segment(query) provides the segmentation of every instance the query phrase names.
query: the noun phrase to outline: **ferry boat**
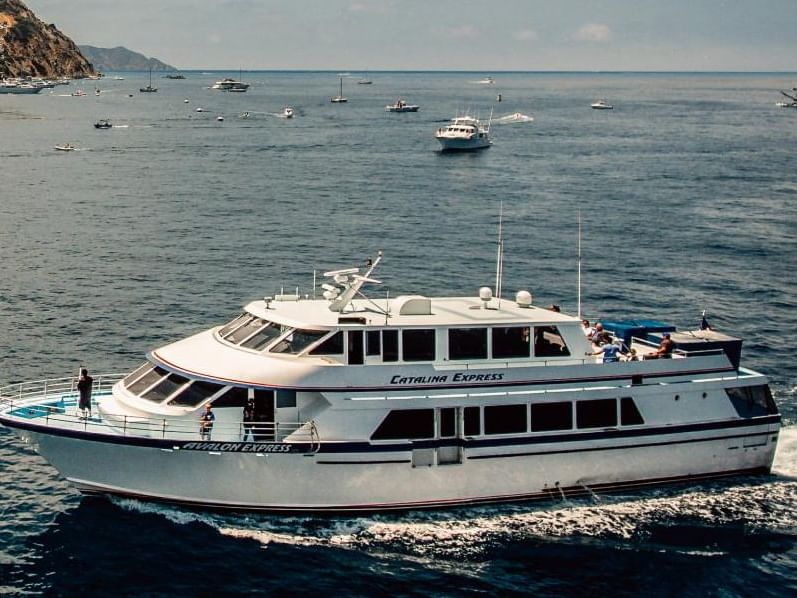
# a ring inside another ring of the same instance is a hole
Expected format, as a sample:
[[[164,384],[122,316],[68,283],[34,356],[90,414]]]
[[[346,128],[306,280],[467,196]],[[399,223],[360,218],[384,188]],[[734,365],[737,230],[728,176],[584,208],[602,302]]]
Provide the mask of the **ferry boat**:
[[[447,126],[436,129],[435,138],[440,142],[443,151],[467,151],[487,148],[491,145],[490,134],[490,121],[486,124],[469,115],[456,116]]]
[[[23,383],[0,388],[0,423],[12,429],[83,493],[116,495],[216,509],[288,512],[338,512],[425,508],[550,498],[734,475],[770,472],[781,422],[764,375],[739,366],[741,341],[710,331],[685,334],[649,321],[606,323],[606,327],[640,356],[657,354],[655,331],[671,334],[677,348],[667,358],[601,362],[577,317],[534,305],[530,291],[519,291],[511,301],[483,286],[474,296],[432,298],[421,294],[369,299],[363,290],[383,256],[361,266],[327,272],[322,298],[312,299],[296,293],[270,296],[249,303],[231,321],[151,351],[144,363],[128,374],[95,376],[90,411],[80,413],[76,378]],[[216,414],[210,425],[201,413]]]
[[[223,79],[215,82],[210,89],[231,92],[246,92],[250,86],[249,84],[241,81],[238,81],[232,78],[223,78]]]

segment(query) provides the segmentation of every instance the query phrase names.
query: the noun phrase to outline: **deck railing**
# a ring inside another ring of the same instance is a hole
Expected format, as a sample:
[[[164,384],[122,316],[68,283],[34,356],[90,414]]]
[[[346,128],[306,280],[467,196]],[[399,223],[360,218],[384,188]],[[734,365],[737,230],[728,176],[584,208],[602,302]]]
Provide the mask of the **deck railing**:
[[[99,418],[96,400],[110,395],[113,385],[123,378],[125,374],[103,374],[94,376],[92,396],[92,416],[85,417],[78,408],[77,377],[49,379],[13,384],[0,388],[0,412],[9,417],[27,420],[50,427],[96,433],[175,440],[198,440],[228,442],[283,442],[289,435],[291,442],[308,443],[317,447],[319,439],[314,422],[271,422],[215,421],[211,427],[203,427],[196,414],[185,417],[151,417],[103,412]]]

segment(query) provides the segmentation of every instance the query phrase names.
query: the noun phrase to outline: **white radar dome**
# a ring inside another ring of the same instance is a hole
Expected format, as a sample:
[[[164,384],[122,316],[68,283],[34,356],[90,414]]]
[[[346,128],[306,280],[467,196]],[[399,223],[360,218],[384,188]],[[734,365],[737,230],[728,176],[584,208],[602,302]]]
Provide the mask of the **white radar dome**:
[[[517,291],[516,298],[516,302],[519,307],[527,308],[531,306],[532,302],[532,295],[529,291],[525,290]]]
[[[479,290],[479,297],[481,300],[486,302],[491,300],[493,295],[490,287],[481,287]]]

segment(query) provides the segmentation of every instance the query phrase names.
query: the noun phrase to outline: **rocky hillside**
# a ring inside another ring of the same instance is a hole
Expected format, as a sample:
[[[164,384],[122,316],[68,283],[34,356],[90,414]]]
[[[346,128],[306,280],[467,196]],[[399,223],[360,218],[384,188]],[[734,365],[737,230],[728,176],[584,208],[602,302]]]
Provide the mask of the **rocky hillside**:
[[[0,78],[30,76],[50,77],[59,76],[82,77],[96,74],[94,67],[81,53],[76,44],[61,32],[52,24],[45,24],[20,0],[0,0]]]
[[[153,58],[149,58],[141,54],[123,47],[107,48],[100,48],[82,44],[79,49],[97,69],[103,72],[114,71],[145,71],[151,68],[154,71],[174,71],[178,69]]]

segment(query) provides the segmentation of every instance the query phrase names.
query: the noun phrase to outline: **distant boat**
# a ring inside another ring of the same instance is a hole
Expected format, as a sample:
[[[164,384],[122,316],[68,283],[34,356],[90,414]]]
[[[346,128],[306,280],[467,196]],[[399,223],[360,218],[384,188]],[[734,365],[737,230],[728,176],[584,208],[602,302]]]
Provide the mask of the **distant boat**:
[[[348,101],[348,100],[345,96],[344,98],[342,91],[342,87],[343,77],[340,77],[340,83],[339,94],[336,96],[332,97],[330,101],[333,103],[344,103]]]
[[[80,89],[76,89],[71,95],[75,97],[81,97],[86,95],[86,92]]]
[[[113,76],[113,80],[120,81],[124,80],[124,77],[119,76],[115,76],[114,78]]]
[[[0,84],[0,94],[37,94],[45,87],[39,86],[35,86],[28,83],[22,83],[15,81],[11,81],[3,80]]]
[[[211,89],[229,92],[246,92],[250,86],[250,85],[242,81],[242,69],[239,73],[239,80],[227,77],[215,82],[211,87]]]
[[[362,76],[357,82],[358,85],[370,85],[374,82],[366,75]]]
[[[158,91],[157,88],[152,87],[152,70],[150,67],[149,72],[149,85],[140,89],[140,92],[145,93],[153,93]]]
[[[286,106],[282,111],[280,115],[284,118],[285,118],[289,119],[294,117],[294,110],[291,106]]]
[[[613,109],[613,106],[606,101],[605,99],[601,99],[596,101],[591,104],[591,108],[601,110],[608,110]]]
[[[94,127],[98,129],[108,129],[112,128],[112,124],[108,120],[104,119],[100,120],[94,124]]]
[[[443,151],[467,151],[488,148],[492,143],[489,135],[491,118],[486,125],[473,116],[463,115],[454,118],[447,126],[437,129],[435,136],[440,143]]]
[[[164,78],[176,80],[181,80],[186,78],[184,75],[180,74],[168,74],[164,76]]]
[[[402,113],[405,112],[416,112],[420,109],[418,105],[407,104],[406,100],[399,98],[395,104],[385,106],[385,110],[388,112]]]
[[[55,146],[54,147],[55,150],[62,151],[73,151],[77,149],[75,146],[69,143],[65,143],[63,144],[59,144]]]
[[[482,79],[475,82],[475,83],[483,85],[491,85],[495,84],[495,80],[491,77],[487,76]]]

